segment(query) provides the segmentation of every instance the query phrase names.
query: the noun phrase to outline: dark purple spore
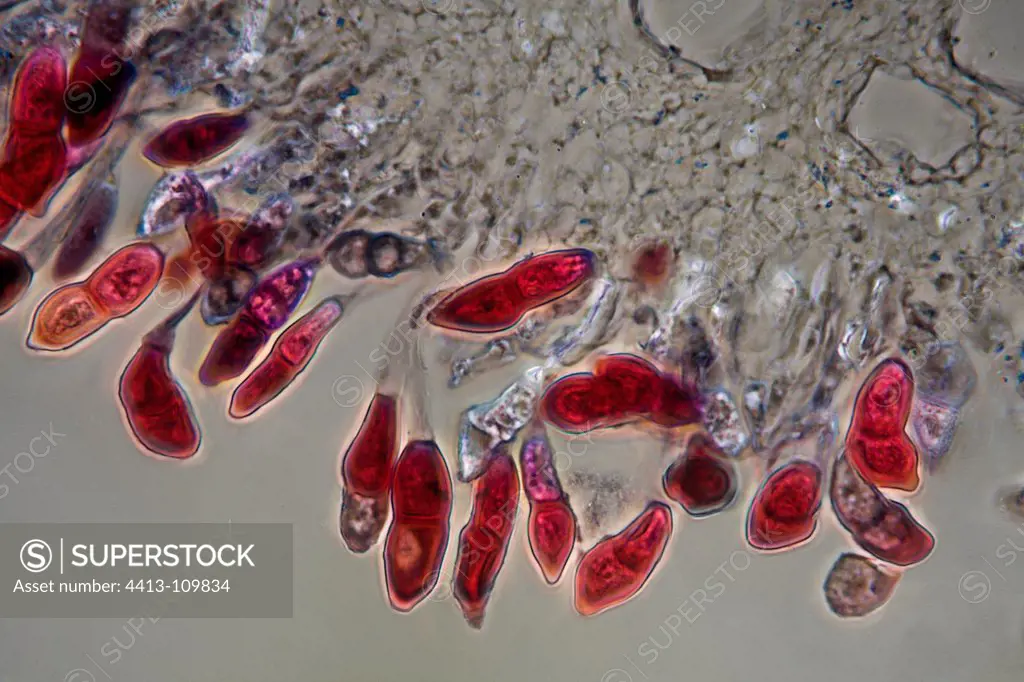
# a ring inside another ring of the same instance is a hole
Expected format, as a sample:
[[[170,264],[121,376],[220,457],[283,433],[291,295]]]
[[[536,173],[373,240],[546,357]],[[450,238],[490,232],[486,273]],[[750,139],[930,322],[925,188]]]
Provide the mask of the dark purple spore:
[[[564,495],[553,463],[550,443],[544,435],[538,435],[529,439],[522,445],[521,458],[524,491],[532,502],[554,501],[562,499]]]
[[[67,235],[56,257],[52,276],[57,280],[62,280],[80,273],[102,242],[115,215],[118,201],[117,185],[105,182],[89,195],[84,204],[79,215],[75,217]]]
[[[282,327],[308,291],[320,263],[318,258],[305,258],[286,264],[271,272],[252,289],[245,303],[244,312],[266,331],[273,331]]]

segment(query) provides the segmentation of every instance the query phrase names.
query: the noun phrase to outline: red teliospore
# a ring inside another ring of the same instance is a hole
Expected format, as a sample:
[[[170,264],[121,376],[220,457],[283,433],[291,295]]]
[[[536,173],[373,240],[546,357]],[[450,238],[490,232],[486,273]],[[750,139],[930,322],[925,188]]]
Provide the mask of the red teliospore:
[[[251,217],[220,211],[195,174],[190,175],[195,192],[164,211],[184,216],[190,247],[176,258],[188,273],[202,273],[204,289],[145,336],[119,378],[118,397],[130,430],[143,449],[170,459],[187,459],[199,451],[201,434],[193,409],[169,362],[176,327],[204,294],[215,324],[230,321],[208,352],[198,375],[209,386],[240,376],[290,318],[310,288],[322,257],[301,259],[259,276],[281,253],[294,204],[287,194],[273,196]],[[91,0],[70,71],[60,49],[39,46],[30,52],[13,78],[7,130],[0,153],[0,241],[24,212],[42,217],[52,196],[104,141],[138,74],[123,55],[135,3],[130,0]],[[434,440],[413,440],[400,454],[398,397],[380,387],[341,462],[341,536],[350,550],[363,553],[378,542],[389,514],[394,518],[382,547],[387,596],[396,611],[409,611],[426,598],[437,583],[448,540],[452,504],[451,475]],[[543,391],[536,423],[520,451],[523,485],[529,506],[527,537],[532,555],[548,584],[558,582],[575,550],[579,525],[556,473],[541,419],[570,434],[640,422],[670,429],[696,423],[704,416],[697,388],[635,354],[598,357],[591,372],[562,376]],[[844,456],[836,462],[831,489],[832,505],[841,524],[873,558],[906,567],[924,560],[934,548],[934,539],[904,506],[884,498],[878,486],[911,491],[919,486],[917,450],[905,433],[916,386],[909,366],[892,358],[878,365],[858,394]],[[560,300],[573,305],[597,273],[597,256],[585,248],[569,248],[532,256],[442,296],[426,317],[437,328],[471,334],[493,334],[513,328],[531,311]],[[28,345],[49,351],[69,348],[142,305],[164,273],[164,255],[152,244],[133,244],[114,253],[86,278],[53,291],[36,309]],[[520,484],[514,461],[501,445],[491,444],[489,466],[473,484],[473,511],[459,538],[452,592],[468,623],[479,628],[513,534]],[[663,556],[674,526],[670,506],[654,501],[619,533],[602,539],[584,554],[574,575],[575,609],[586,617],[623,603],[641,591]],[[751,546],[766,551],[790,548],[810,538],[816,527],[825,465],[793,458],[767,476],[748,512],[746,534]],[[331,297],[285,330],[266,357],[233,392],[228,414],[242,419],[269,403],[302,373],[344,311],[340,298]],[[694,517],[725,509],[737,497],[738,471],[708,436],[695,436],[663,476],[664,492]],[[343,277],[391,278],[439,255],[433,240],[352,228],[341,232],[321,253]],[[219,112],[176,121],[151,138],[142,153],[162,167],[189,167],[209,160],[235,146],[251,125],[247,112]],[[81,271],[99,244],[117,208],[116,192],[90,195],[57,258],[53,275],[59,280]],[[670,243],[647,241],[630,262],[640,295],[649,297],[669,279],[675,256]],[[30,284],[37,256],[0,247],[0,314],[14,304]],[[830,581],[833,608],[851,612],[852,591],[835,576],[868,574],[868,566],[844,561]],[[243,170],[231,166],[224,177]]]
[[[567,500],[558,500],[531,504],[528,522],[528,540],[533,555],[546,581],[550,584],[555,584],[562,576],[576,543],[578,522]]]
[[[225,151],[237,142],[247,130],[249,126],[248,117],[243,113],[210,113],[174,122],[148,142],[143,151],[144,156],[155,164],[165,167],[185,167],[199,164]]]
[[[123,316],[135,309],[152,291],[159,280],[163,270],[164,260],[163,253],[155,246],[144,241],[123,247],[98,266],[85,282],[85,287],[98,303],[114,317]]]
[[[663,478],[663,486],[668,497],[679,503],[688,514],[697,517],[706,516],[725,509],[735,499],[738,488],[738,477],[735,467],[726,456],[710,439],[696,434],[688,442],[685,449],[666,471]]]
[[[621,604],[636,595],[650,577],[665,551],[673,526],[671,513],[666,504],[652,501],[643,512],[618,534],[603,538],[582,557],[575,578],[575,608],[581,615],[591,616]]]
[[[541,428],[524,440],[520,454],[524,490],[529,503],[528,532],[528,543],[534,559],[546,581],[550,584],[558,582],[574,549],[577,537],[577,520],[569,504],[569,500],[560,483],[554,465],[550,443]]]
[[[408,443],[396,463],[391,498],[392,523],[385,538],[384,557],[385,576],[389,601],[394,609],[404,612],[410,611],[432,591],[439,578],[441,565],[448,540],[452,499],[450,474],[442,454],[434,442],[421,440]]]
[[[186,170],[183,178],[191,192],[192,209],[184,223],[189,237],[189,247],[174,258],[170,272],[175,273],[180,270],[187,275],[197,271],[207,280],[214,282],[240,268],[248,271],[259,270],[272,261],[282,246],[287,221],[294,209],[293,201],[286,195],[274,195],[267,200],[250,216],[220,211],[214,198],[204,190],[197,176]]]
[[[218,334],[206,355],[199,371],[200,382],[206,386],[214,386],[242,375],[269,340],[269,335],[247,317],[241,316],[232,321]]]
[[[343,307],[339,298],[331,296],[285,330],[275,343],[268,357],[253,370],[233,392],[229,408],[229,415],[239,420],[252,414],[271,401],[287,388],[306,367],[329,331],[341,320]]]
[[[32,349],[52,351],[64,350],[86,339],[113,319],[126,316],[139,307],[154,290],[163,270],[163,254],[156,246],[146,243],[133,243],[119,249],[96,268],[84,282],[68,284],[50,293],[37,307],[27,343]]]
[[[446,297],[429,312],[427,320],[433,325],[457,331],[475,333],[494,333],[513,327],[529,311],[568,295],[592,277],[595,271],[595,256],[587,249],[568,249],[547,253],[522,260],[506,270],[480,279],[458,289]]]
[[[244,227],[231,242],[227,256],[229,263],[255,269],[259,269],[271,262],[283,246],[288,221],[294,210],[294,203],[288,194],[277,194],[267,198],[247,220]]]
[[[15,76],[11,92],[10,121],[11,130],[30,136],[54,136],[60,134],[66,114],[64,95],[67,88],[66,61],[60,51],[54,48],[42,46],[34,49],[21,64]]]
[[[132,14],[136,4],[133,0],[91,0],[81,31],[80,46],[68,77],[68,88],[64,98],[67,108],[67,140],[69,145],[82,146],[101,138],[109,129],[137,75],[135,67],[127,58],[131,51],[139,46],[131,44],[128,40]]]
[[[22,210],[40,218],[44,215],[50,198],[68,174],[67,150],[61,133],[66,113],[64,96],[67,88],[66,62],[60,51],[50,47],[37,47],[25,58],[15,75],[9,109],[9,126],[0,157],[0,238],[4,237]]]
[[[363,495],[374,495],[387,492],[391,480],[392,466],[397,446],[398,407],[396,397],[378,392],[372,399],[358,432],[350,444],[343,458],[342,471],[346,488]]]
[[[698,422],[700,418],[699,398],[696,391],[667,372],[663,372],[644,359],[630,354],[615,354],[598,359],[592,373],[577,373],[560,378],[546,388],[540,402],[540,413],[545,421],[567,433],[581,433],[596,429],[618,426],[643,418],[659,426],[672,428]]]
[[[196,268],[207,280],[212,280],[223,274],[230,264],[228,257],[234,242],[244,229],[244,223],[240,218],[220,217],[208,211],[199,211],[186,221],[186,226],[190,240],[189,250],[179,260],[186,259],[188,269]]]
[[[175,459],[191,458],[198,451],[201,440],[199,427],[189,399],[170,369],[169,357],[174,341],[176,327],[194,306],[198,298],[198,292],[182,307],[144,337],[141,347],[130,360],[121,377],[118,395],[123,412],[132,432],[145,449],[156,454]]]
[[[11,206],[39,217],[44,215],[50,198],[67,174],[67,150],[64,142],[59,134],[29,133],[13,128],[8,134],[0,161],[0,200]]]
[[[241,375],[265,345],[271,334],[282,326],[304,297],[310,287],[318,261],[310,259],[301,259],[280,267],[268,274],[250,291],[239,314],[216,338],[205,358],[199,372],[200,382],[208,386],[213,386]]]
[[[473,507],[470,519],[460,534],[458,555],[455,562],[456,570],[453,582],[453,594],[469,624],[476,628],[481,627],[485,609],[499,572],[504,563],[518,508],[519,482],[514,462],[506,452],[502,451],[495,455],[484,474],[473,483]]]
[[[358,553],[365,552],[376,543],[387,519],[387,503],[391,486],[394,461],[397,454],[398,403],[394,396],[378,392],[373,397],[358,431],[342,457],[341,472],[343,495],[340,519],[340,534],[349,550]]]
[[[910,368],[899,359],[889,359],[882,362],[866,380],[856,399],[853,417],[846,439],[846,451],[852,465],[871,483],[879,487],[913,491],[920,485],[918,450],[907,435],[905,429],[910,416],[913,401],[914,383]]]
[[[67,109],[66,138],[69,145],[79,147],[95,141],[104,136],[110,128],[137,76],[136,70],[131,62],[122,60],[110,51],[91,49],[83,45],[71,67],[67,92],[65,97]]]
[[[770,474],[757,492],[748,512],[746,537],[749,544],[755,548],[764,551],[780,550],[794,546],[810,538],[817,525],[817,516],[821,500],[822,471],[816,464],[802,460],[792,460]]]

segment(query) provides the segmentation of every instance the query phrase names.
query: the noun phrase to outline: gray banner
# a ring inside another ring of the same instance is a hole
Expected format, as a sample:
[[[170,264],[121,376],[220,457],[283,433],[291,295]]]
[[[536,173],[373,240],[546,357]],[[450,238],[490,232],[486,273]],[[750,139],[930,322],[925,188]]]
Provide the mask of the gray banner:
[[[225,524],[0,524],[0,617],[175,618],[292,618],[293,577],[291,524]]]

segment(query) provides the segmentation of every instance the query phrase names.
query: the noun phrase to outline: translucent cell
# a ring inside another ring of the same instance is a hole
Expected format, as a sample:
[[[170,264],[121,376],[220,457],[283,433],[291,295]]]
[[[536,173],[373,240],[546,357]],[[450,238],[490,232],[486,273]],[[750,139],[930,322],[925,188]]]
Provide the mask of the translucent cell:
[[[118,193],[116,184],[108,181],[99,185],[86,197],[80,212],[75,215],[55,258],[52,275],[58,281],[80,274],[100,246],[112,222],[117,209]]]
[[[327,246],[328,262],[337,273],[347,278],[356,279],[366,277],[369,273],[367,258],[369,243],[372,235],[364,230],[350,230],[340,234]]]
[[[492,437],[475,427],[470,418],[472,408],[468,408],[460,418],[460,428],[458,442],[457,477],[460,482],[470,482],[482,475],[495,451],[491,445]]]
[[[839,457],[834,464],[830,492],[832,507],[842,525],[853,530],[869,527],[881,516],[887,501],[879,491],[860,477],[845,457]]]
[[[207,284],[200,306],[202,318],[207,325],[215,326],[227,322],[238,312],[257,280],[257,276],[250,270],[238,267],[231,267]]]
[[[422,601],[436,586],[448,538],[452,500],[450,477],[444,459],[433,441],[412,441],[406,445],[395,466],[394,483],[391,492],[391,507],[393,519],[385,540],[384,557],[385,576],[389,601],[394,609],[404,612],[409,611]]]
[[[1018,485],[1004,486],[998,491],[996,499],[999,508],[1010,515],[1015,518],[1024,518],[1024,486]]]
[[[135,310],[153,291],[163,271],[164,259],[163,253],[154,245],[147,243],[133,243],[121,248],[112,254],[95,269],[85,282],[85,287],[98,304],[108,311],[112,317],[121,317]]]
[[[496,368],[505,366],[515,361],[518,357],[509,339],[499,338],[488,342],[480,349],[469,354],[460,354],[453,358],[451,364],[451,374],[448,384],[449,388],[456,388],[467,377],[486,372]]]
[[[954,408],[960,408],[970,398],[977,382],[977,374],[969,357],[963,347],[958,342],[943,342],[928,345],[916,362],[914,371],[917,395],[929,402]]]
[[[476,428],[491,437],[494,441],[509,442],[513,440],[521,429],[532,419],[543,383],[544,371],[542,367],[533,367],[526,370],[521,377],[504,389],[499,396],[492,401],[471,407],[466,413],[469,420]]]
[[[734,501],[738,488],[738,473],[735,467],[717,447],[713,442],[701,435],[694,435],[688,441],[685,449],[666,471],[663,478],[663,486],[668,497],[679,503],[688,514],[695,517],[706,516],[723,510]]]
[[[342,460],[342,479],[346,490],[366,496],[381,495],[389,490],[393,465],[397,450],[398,405],[396,397],[378,392],[373,397],[358,431],[346,450]]]
[[[148,142],[143,150],[144,156],[152,162],[162,167],[184,167],[197,165],[223,152],[232,146],[242,137],[249,127],[248,117],[243,113],[211,113],[197,116],[172,123]]]
[[[322,341],[340,319],[343,309],[339,298],[328,298],[285,330],[277,340],[266,359],[257,366],[233,392],[229,407],[229,415],[238,419],[251,415],[273,400],[295,381],[312,359]]]
[[[47,201],[64,179],[67,166],[67,153],[64,141],[59,134],[29,134],[13,129],[6,139],[0,164],[0,200],[38,217],[45,213]]]
[[[33,276],[33,271],[22,254],[6,247],[0,245],[0,315],[6,313],[21,299],[31,283]]]
[[[555,358],[562,366],[569,366],[578,362],[588,353],[615,334],[618,328],[616,324],[625,287],[606,276],[594,284],[597,291],[596,298],[579,324],[574,327],[569,327],[543,351],[543,356]],[[518,334],[527,330],[529,322],[519,327]]]
[[[473,505],[469,521],[460,534],[458,554],[455,561],[456,570],[453,582],[453,594],[468,623],[475,628],[481,627],[486,606],[500,570],[504,563],[518,510],[519,481],[514,462],[505,452],[500,452],[493,458],[484,474],[473,484]]]
[[[391,278],[407,270],[415,265],[421,252],[420,246],[412,241],[390,233],[377,233],[367,242],[367,272],[376,277]]]
[[[604,537],[582,557],[576,572],[574,606],[581,615],[590,616],[622,604],[635,596],[649,579],[663,555],[673,528],[671,512],[665,504],[652,501],[643,512],[618,534]]]
[[[191,171],[185,171],[165,174],[157,181],[148,198],[137,228],[137,235],[143,237],[164,234],[185,226],[187,218],[197,213],[211,210],[214,205],[198,176]]]
[[[730,456],[737,456],[747,445],[749,438],[738,408],[731,395],[722,389],[703,392],[703,425],[717,446]]]
[[[749,544],[757,550],[772,551],[786,549],[803,542],[810,538],[817,526],[817,516],[821,500],[822,471],[816,464],[801,460],[792,460],[770,473],[755,495],[748,512],[746,537]]]
[[[10,120],[13,131],[29,136],[53,137],[59,134],[64,121],[65,111],[64,95],[67,87],[65,59],[58,49],[43,46],[35,48],[24,60],[17,71],[11,93]]]
[[[345,489],[343,493],[339,521],[340,534],[347,548],[354,553],[364,553],[376,544],[388,519],[388,493],[367,496]]]
[[[866,557],[844,552],[836,561],[830,569],[823,586],[826,602],[831,612],[842,618],[863,617],[877,610],[889,600],[899,580],[899,575],[884,571],[877,563]]]
[[[936,403],[923,399],[920,395],[915,397],[910,420],[916,440],[924,455],[929,469],[934,469],[940,462],[951,446],[960,420],[960,410],[940,403]]]

